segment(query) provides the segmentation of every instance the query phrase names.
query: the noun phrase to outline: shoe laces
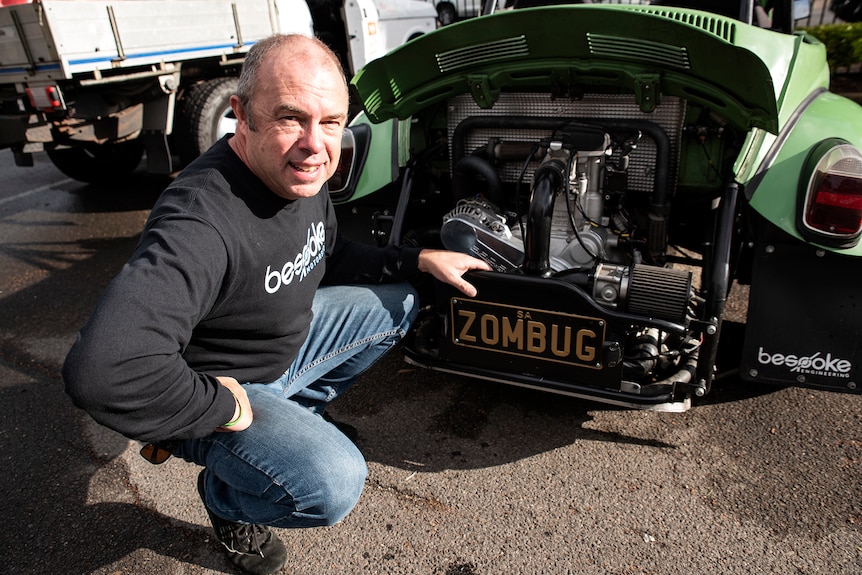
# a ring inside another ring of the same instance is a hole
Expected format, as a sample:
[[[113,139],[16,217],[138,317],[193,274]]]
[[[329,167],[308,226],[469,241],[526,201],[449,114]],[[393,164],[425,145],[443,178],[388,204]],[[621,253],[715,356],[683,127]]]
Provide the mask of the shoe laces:
[[[231,552],[247,555],[257,555],[264,557],[262,547],[269,540],[271,533],[269,529],[263,525],[253,524],[234,524],[225,530],[224,536],[219,538],[224,546]]]

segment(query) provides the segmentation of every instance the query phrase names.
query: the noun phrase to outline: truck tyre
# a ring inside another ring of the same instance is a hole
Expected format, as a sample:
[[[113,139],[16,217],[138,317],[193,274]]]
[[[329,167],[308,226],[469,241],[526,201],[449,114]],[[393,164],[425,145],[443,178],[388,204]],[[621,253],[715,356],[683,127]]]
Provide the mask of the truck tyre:
[[[225,77],[198,83],[188,89],[179,102],[174,136],[177,152],[183,165],[190,163],[226,134],[234,132],[236,119],[230,106],[230,97],[236,93],[238,78],[232,77]]]
[[[441,26],[445,26],[454,23],[457,17],[457,12],[453,4],[446,2],[442,2],[437,5],[438,19]]]
[[[46,149],[46,153],[50,160],[62,173],[71,178],[83,182],[95,184],[103,184],[112,183],[129,175],[138,167],[142,158],[144,149],[140,140],[133,140],[122,143],[94,144],[81,147],[54,149]]]

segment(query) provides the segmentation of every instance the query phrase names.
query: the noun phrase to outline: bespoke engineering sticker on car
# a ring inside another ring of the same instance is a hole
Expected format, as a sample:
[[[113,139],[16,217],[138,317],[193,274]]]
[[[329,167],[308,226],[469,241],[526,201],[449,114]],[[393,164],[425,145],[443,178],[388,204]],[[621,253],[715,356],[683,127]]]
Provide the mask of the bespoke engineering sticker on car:
[[[603,347],[606,324],[602,319],[524,307],[474,300],[451,298],[452,340],[455,345],[553,362],[593,369],[603,369],[601,351]]]
[[[838,378],[851,378],[852,361],[835,357],[830,353],[823,354],[819,351],[807,356],[800,356],[789,354],[767,352],[761,345],[757,352],[757,360],[759,364],[774,367],[785,367],[792,373],[800,375],[808,375]]]

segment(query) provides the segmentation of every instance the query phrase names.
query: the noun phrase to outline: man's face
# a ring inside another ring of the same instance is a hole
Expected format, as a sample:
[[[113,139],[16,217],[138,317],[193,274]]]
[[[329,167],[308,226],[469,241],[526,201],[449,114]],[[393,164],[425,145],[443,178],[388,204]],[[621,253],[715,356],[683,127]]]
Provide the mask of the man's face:
[[[341,71],[328,62],[300,57],[285,48],[279,48],[269,53],[261,64],[250,110],[242,110],[237,98],[233,96],[231,103],[238,119],[236,134],[231,140],[232,147],[253,172],[277,195],[290,200],[314,196],[335,171],[340,157],[342,133],[347,120],[348,98]],[[253,119],[255,131],[249,130],[249,117]]]

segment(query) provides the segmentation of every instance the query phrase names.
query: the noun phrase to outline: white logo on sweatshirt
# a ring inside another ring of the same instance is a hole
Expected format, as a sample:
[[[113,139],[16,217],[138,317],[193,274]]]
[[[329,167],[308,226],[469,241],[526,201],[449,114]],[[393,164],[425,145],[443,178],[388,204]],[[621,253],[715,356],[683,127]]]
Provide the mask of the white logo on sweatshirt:
[[[281,286],[290,284],[295,277],[300,282],[306,277],[323,258],[325,251],[325,229],[323,221],[310,225],[307,233],[306,244],[296,256],[284,263],[280,270],[273,270],[271,266],[267,266],[265,277],[265,288],[268,293],[272,294],[278,291]]]

